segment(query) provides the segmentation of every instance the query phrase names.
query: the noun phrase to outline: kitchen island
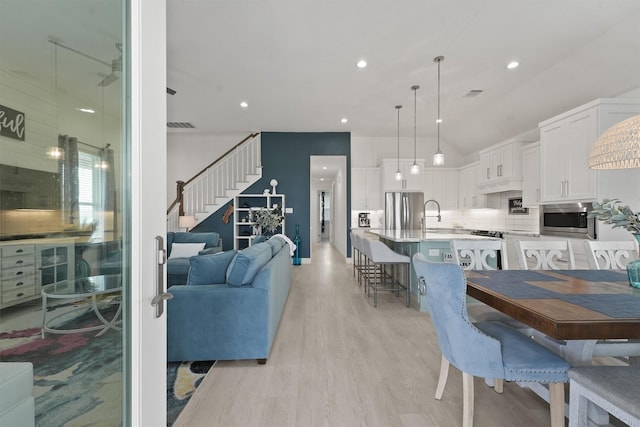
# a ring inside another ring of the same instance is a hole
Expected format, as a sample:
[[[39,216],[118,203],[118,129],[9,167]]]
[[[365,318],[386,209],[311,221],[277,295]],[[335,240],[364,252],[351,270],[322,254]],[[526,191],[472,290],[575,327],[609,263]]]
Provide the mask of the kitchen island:
[[[425,232],[421,230],[372,230],[366,232],[375,236],[395,252],[411,257],[416,253],[421,252],[429,261],[440,262],[453,262],[451,247],[451,240],[502,240],[497,237],[490,237],[470,234],[469,230],[446,230],[430,229]],[[428,311],[425,296],[418,293],[418,281],[412,266],[410,270],[409,286],[412,302],[417,302],[417,308],[421,311]],[[402,271],[397,278],[403,283],[407,283],[406,272]]]

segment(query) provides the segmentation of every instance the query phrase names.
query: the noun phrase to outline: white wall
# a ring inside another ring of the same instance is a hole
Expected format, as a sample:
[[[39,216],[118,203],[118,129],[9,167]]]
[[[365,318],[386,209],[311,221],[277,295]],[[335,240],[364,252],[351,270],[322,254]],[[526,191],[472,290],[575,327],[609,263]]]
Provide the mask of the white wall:
[[[352,134],[351,139],[351,167],[376,167],[383,158],[398,158],[397,142],[397,138],[389,137],[373,137],[359,136]],[[436,150],[437,142],[434,138],[416,138],[416,158],[423,158],[430,162]],[[456,150],[450,147],[441,140],[441,150],[445,155],[445,162],[447,167],[458,167],[466,164],[466,159]],[[413,158],[414,148],[413,137],[400,137],[400,158]]]
[[[170,131],[167,136],[167,199],[169,204],[176,199],[176,181],[181,180],[185,182],[210,164],[249,135],[249,133],[245,134],[215,135],[192,133],[188,131]]]
[[[339,170],[333,183],[333,200],[334,204],[333,209],[333,216],[332,221],[334,233],[334,245],[346,259],[347,255],[347,214],[347,199],[346,158],[344,158],[343,163],[340,170]]]

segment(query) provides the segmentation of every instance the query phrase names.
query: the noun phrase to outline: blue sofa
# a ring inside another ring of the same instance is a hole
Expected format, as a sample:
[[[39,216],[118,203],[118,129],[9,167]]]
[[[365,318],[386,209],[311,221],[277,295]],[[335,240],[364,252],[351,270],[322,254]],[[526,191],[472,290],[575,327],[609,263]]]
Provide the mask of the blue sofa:
[[[186,283],[190,266],[190,257],[171,257],[173,247],[174,243],[205,243],[204,248],[197,253],[201,255],[219,253],[222,249],[222,241],[218,232],[167,232],[167,286],[187,284]]]
[[[292,264],[288,245],[282,238],[274,237],[267,241],[239,251],[227,251],[212,255],[195,256],[190,259],[191,266],[186,286],[171,286],[168,291],[173,294],[173,299],[167,301],[167,361],[227,360],[257,359],[259,363],[266,363],[290,289]]]

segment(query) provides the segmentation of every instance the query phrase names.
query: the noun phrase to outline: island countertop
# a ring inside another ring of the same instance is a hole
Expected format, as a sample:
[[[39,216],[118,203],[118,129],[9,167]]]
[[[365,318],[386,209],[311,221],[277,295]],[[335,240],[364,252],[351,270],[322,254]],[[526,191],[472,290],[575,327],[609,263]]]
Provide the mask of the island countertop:
[[[423,241],[439,241],[462,240],[501,240],[501,238],[475,235],[470,234],[466,232],[456,233],[445,233],[429,230],[426,233],[421,230],[389,230],[374,229],[366,231],[381,238],[400,243],[417,243]]]

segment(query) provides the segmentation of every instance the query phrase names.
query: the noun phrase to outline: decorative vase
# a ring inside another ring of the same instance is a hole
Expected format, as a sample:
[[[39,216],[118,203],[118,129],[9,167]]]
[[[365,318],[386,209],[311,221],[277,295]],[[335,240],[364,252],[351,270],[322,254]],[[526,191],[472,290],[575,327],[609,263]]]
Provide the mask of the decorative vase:
[[[630,286],[640,289],[640,258],[631,262],[627,266],[627,270],[629,281]],[[634,236],[640,245],[640,234],[634,234]]]
[[[296,224],[295,229],[295,235],[293,241],[293,242],[296,246],[293,257],[293,265],[301,265],[300,247],[301,241],[300,237],[299,224]]]

